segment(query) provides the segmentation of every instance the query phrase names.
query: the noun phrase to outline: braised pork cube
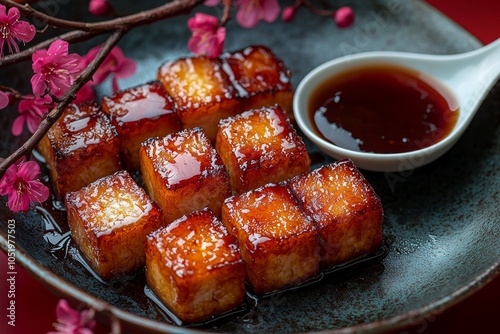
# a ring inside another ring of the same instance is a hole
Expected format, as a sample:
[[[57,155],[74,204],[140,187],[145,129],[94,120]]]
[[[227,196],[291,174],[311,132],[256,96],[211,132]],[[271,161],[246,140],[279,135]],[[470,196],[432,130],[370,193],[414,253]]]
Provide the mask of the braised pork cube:
[[[304,143],[291,124],[283,109],[279,105],[252,110],[220,121],[216,142],[216,148],[229,171],[231,186],[234,193],[239,194],[269,183],[279,183],[309,170],[310,160]]]
[[[122,168],[120,156],[120,137],[115,128],[96,103],[78,105],[69,105],[61,116],[38,144],[38,149],[45,159],[50,170],[50,175],[56,194],[63,200],[66,193],[77,190],[104,176],[110,175]]]
[[[263,187],[227,199],[224,203],[222,211],[222,220],[228,231],[237,238],[243,260],[246,264],[246,275],[248,283],[256,294],[262,294],[277,290],[303,282],[319,274],[319,247],[317,229],[313,221],[301,208],[298,202],[288,187],[283,185],[269,184]]]
[[[148,284],[168,308],[184,322],[201,322],[221,313],[228,311],[242,304],[245,294],[245,266],[239,253],[235,238],[228,234],[221,222],[210,210],[205,209],[180,218],[168,226],[155,231],[148,237],[146,249],[146,276]]]
[[[127,171],[120,171],[100,179],[77,191],[68,193],[66,197],[66,205],[68,216],[68,223],[73,238],[89,264],[100,277],[106,280],[131,274],[144,268],[145,264],[145,244],[147,235],[161,227],[162,221],[161,210],[134,181]]]
[[[150,195],[160,206],[163,210],[166,223],[170,223],[177,218],[208,206],[219,217],[223,201],[231,195],[228,172],[204,131],[200,128],[194,128],[185,130],[160,138],[148,139],[142,145],[140,151],[141,169],[146,189]]]
[[[292,110],[293,88],[291,84],[291,74],[290,70],[286,68],[284,64],[269,48],[262,46],[251,46],[242,50],[230,53],[225,53],[222,58],[226,65],[224,67],[240,96],[241,110],[244,111],[252,109],[257,109],[266,106],[280,105],[287,113],[290,118],[293,114]]]
[[[196,57],[194,58],[183,58],[163,64],[160,68],[158,74],[158,78],[163,84],[165,88],[175,101],[178,114],[185,128],[202,127],[211,141],[214,141],[219,120],[234,115],[238,112],[238,104],[237,93],[234,87],[231,83],[227,75],[221,68],[221,61],[218,59],[214,59],[206,57]]]
[[[130,170],[137,170],[140,168],[139,159],[139,149],[142,142],[148,138],[155,137],[162,137],[181,130],[181,124],[173,100],[168,94],[160,82],[155,81],[146,84],[128,89],[118,92],[111,96],[102,98],[102,109],[109,117],[112,123],[116,128],[121,138],[121,154],[122,160],[126,168]]]
[[[382,232],[383,209],[379,198],[369,183],[350,160],[343,160],[335,163],[323,166],[308,173],[295,178],[288,183],[296,195],[303,204],[305,210],[314,219],[318,226],[321,243],[321,260],[322,268],[329,268],[337,264],[368,254],[381,246],[383,241]]]

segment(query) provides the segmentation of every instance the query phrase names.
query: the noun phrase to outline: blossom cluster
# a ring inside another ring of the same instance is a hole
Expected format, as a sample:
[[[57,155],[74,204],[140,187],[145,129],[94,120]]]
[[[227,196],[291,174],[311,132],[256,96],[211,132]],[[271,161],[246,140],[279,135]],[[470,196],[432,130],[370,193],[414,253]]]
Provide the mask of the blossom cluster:
[[[25,122],[31,134],[36,131],[44,114],[54,107],[54,97],[59,99],[63,96],[79,75],[90,63],[100,50],[100,46],[93,48],[84,57],[74,53],[70,54],[68,50],[69,44],[62,40],[55,40],[47,50],[43,49],[32,53],[32,66],[34,73],[31,82],[34,95],[27,95],[18,105],[19,117],[13,122],[12,131],[14,135],[21,135]],[[74,102],[78,103],[96,99],[93,87],[103,82],[109,75],[113,75],[112,86],[114,91],[119,90],[117,79],[126,78],[134,74],[136,70],[135,62],[126,58],[119,47],[115,47],[107,57],[102,65],[98,68],[91,81],[87,82],[77,94]]]
[[[217,57],[223,52],[226,35],[226,31],[224,26],[225,22],[219,22],[218,18],[214,16],[201,13],[196,13],[194,17],[188,20],[188,26],[192,32],[192,36],[188,43],[188,47],[190,51],[197,55],[204,54],[210,57]],[[237,10],[235,18],[239,25],[245,28],[253,28],[261,21],[271,23],[277,20],[281,11],[281,7],[277,0],[235,0],[234,5]],[[281,16],[284,22],[288,22],[292,21],[299,7],[304,6],[308,7],[317,14],[331,16],[334,20],[338,27],[343,28],[350,26],[354,21],[354,13],[352,9],[346,6],[332,11],[315,9],[307,0],[298,0],[294,5],[284,8]],[[220,5],[223,0],[205,0],[204,5],[211,7]]]
[[[72,84],[97,55],[101,46],[94,47],[84,56],[69,52],[69,43],[58,38],[48,48],[35,51],[32,55],[32,67],[34,74],[31,79],[32,94],[23,95],[18,104],[18,116],[14,121],[11,129],[12,135],[20,136],[25,126],[30,133],[34,133],[38,128],[44,115],[55,106],[58,99],[62,98]],[[0,195],[8,196],[8,205],[11,211],[15,212],[28,210],[32,201],[41,203],[47,199],[49,194],[48,188],[36,179],[41,169],[35,162],[22,159],[9,167],[0,182]],[[136,65],[134,61],[127,59],[119,47],[115,46],[90,80],[77,93],[74,103],[78,103],[95,99],[94,86],[102,83],[107,77],[112,76],[112,87],[114,91],[118,90],[118,79],[126,78],[134,74],[136,70]],[[4,45],[8,45],[9,53],[19,52],[18,41],[26,43],[31,41],[35,35],[35,27],[28,22],[20,20],[21,15],[17,8],[8,8],[0,4],[0,57],[3,57]],[[10,94],[0,90],[0,109],[5,108],[11,101]]]
[[[56,330],[46,334],[93,334],[96,326],[96,322],[94,319],[94,312],[92,309],[79,311],[71,307],[65,299],[61,299],[58,304],[56,309],[56,313],[58,321],[54,326]]]

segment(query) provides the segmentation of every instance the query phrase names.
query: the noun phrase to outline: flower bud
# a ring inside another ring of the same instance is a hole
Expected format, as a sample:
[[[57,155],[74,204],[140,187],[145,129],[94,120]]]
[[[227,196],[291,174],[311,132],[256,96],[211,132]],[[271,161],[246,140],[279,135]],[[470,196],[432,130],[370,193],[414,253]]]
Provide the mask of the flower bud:
[[[298,7],[293,6],[289,6],[285,8],[284,7],[282,14],[282,20],[285,22],[291,22],[294,18],[297,8]]]
[[[338,27],[343,28],[349,27],[349,26],[353,24],[354,20],[354,12],[351,7],[345,6],[340,8],[334,13],[334,19]]]
[[[112,9],[112,6],[105,0],[90,0],[89,5],[89,12],[93,15],[98,16],[102,16],[106,15],[110,13]]]

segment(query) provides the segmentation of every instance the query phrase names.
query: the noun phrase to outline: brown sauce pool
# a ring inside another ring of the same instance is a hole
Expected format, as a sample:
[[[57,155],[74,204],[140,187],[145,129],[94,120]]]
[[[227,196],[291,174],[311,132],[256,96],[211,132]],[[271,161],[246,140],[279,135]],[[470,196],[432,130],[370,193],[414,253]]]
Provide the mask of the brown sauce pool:
[[[328,79],[316,88],[308,103],[309,115],[315,131],[328,141],[340,147],[355,151],[382,153],[398,153],[418,150],[438,142],[451,132],[455,125],[458,117],[458,106],[451,94],[430,78],[416,71],[393,65],[380,64],[361,67],[343,72]]]

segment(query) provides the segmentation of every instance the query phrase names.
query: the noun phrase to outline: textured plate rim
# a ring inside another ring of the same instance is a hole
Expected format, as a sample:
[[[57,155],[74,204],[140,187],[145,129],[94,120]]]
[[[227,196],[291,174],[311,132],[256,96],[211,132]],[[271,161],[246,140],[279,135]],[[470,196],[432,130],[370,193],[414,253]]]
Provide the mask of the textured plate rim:
[[[16,262],[33,277],[51,290],[57,296],[66,298],[77,305],[82,304],[95,310],[98,321],[108,324],[116,320],[123,322],[125,328],[132,328],[146,330],[150,333],[164,334],[168,333],[177,334],[209,334],[214,332],[171,325],[142,317],[114,306],[94,296],[63,279],[39,263],[32,257],[16,245]],[[408,326],[420,324],[428,318],[430,322],[436,316],[471,296],[496,278],[500,276],[500,259],[479,275],[475,276],[470,282],[446,296],[427,305],[412,310],[400,315],[372,322],[336,329],[328,329],[309,333],[323,334],[380,333],[392,330],[402,329]],[[470,39],[475,40],[479,45],[483,45],[478,39],[433,6],[422,0],[421,4],[441,14],[443,20],[447,20],[449,25],[454,25]],[[0,248],[7,254],[9,246],[6,233],[0,229]]]

